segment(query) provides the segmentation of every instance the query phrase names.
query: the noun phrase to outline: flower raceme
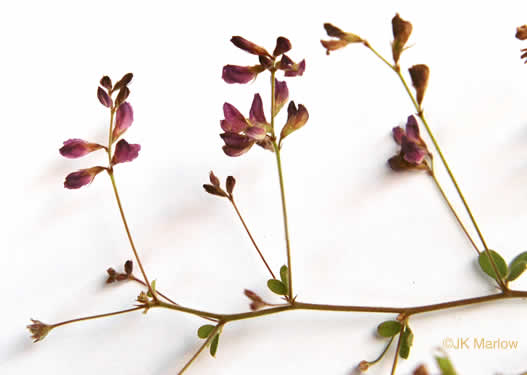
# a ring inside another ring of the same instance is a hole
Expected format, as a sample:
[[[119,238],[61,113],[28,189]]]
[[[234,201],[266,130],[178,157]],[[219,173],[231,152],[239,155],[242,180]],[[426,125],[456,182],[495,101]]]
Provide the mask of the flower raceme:
[[[414,115],[410,115],[407,120],[405,130],[401,127],[394,127],[392,131],[394,139],[401,147],[400,152],[388,160],[389,166],[396,171],[421,169],[422,170],[430,170],[430,166],[427,162],[427,157],[432,159],[432,155],[428,150],[427,146],[420,136],[417,120]]]
[[[109,142],[109,146],[105,146],[76,138],[65,141],[59,151],[61,155],[67,158],[78,158],[100,149],[105,149],[107,153],[110,153],[111,145],[118,140],[131,125],[133,121],[133,110],[131,105],[126,100],[130,93],[128,86],[133,76],[130,72],[113,86],[110,77],[104,76],[101,80],[97,92],[97,96],[102,105],[110,109],[113,118],[115,113],[115,124],[112,124],[111,135]],[[116,144],[114,154],[110,156],[110,165],[107,167],[98,166],[80,170],[71,173],[65,178],[64,187],[70,189],[77,189],[83,186],[90,184],[98,174],[104,170],[110,172],[114,165],[134,160],[138,155],[140,148],[140,144],[129,144],[126,140],[122,139]],[[114,100],[111,95],[117,92],[117,96]]]
[[[273,71],[280,70],[284,71],[284,75],[288,77],[299,76],[303,75],[306,65],[304,59],[300,63],[296,63],[285,54],[291,49],[291,43],[286,37],[278,37],[272,55],[264,48],[255,44],[240,36],[233,36],[230,41],[237,47],[251,54],[258,56],[259,64],[251,66],[241,66],[228,64],[223,67],[222,74],[222,78],[225,82],[230,84],[235,83],[245,84],[256,79],[257,75],[266,70]],[[276,59],[281,56],[280,60]]]

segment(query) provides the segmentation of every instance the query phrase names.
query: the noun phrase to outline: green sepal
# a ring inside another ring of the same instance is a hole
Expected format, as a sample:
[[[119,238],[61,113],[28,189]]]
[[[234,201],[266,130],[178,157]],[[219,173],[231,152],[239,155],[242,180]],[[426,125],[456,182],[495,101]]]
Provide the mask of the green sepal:
[[[156,280],[153,280],[151,283],[151,289],[155,294],[156,292]],[[147,296],[153,298],[153,296],[151,292],[150,291],[150,287],[147,292]]]

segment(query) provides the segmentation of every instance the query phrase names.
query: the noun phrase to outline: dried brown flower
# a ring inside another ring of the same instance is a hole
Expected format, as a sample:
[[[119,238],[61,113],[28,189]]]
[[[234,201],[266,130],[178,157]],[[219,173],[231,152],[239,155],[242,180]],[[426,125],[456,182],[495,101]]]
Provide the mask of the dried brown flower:
[[[421,105],[427,87],[429,76],[430,71],[427,65],[422,64],[418,64],[411,67],[409,70],[413,85],[416,90],[417,98],[417,104]]]
[[[35,343],[44,339],[53,327],[42,322],[38,320],[30,319],[34,323],[32,324],[27,326],[32,335],[31,337],[34,339],[34,343]]]
[[[516,38],[520,40],[526,40],[527,38],[527,25],[523,25],[516,28]]]
[[[392,20],[392,28],[394,39],[392,43],[392,53],[395,64],[397,64],[399,60],[401,54],[404,49],[407,42],[411,34],[413,28],[411,23],[400,18],[398,12]]]

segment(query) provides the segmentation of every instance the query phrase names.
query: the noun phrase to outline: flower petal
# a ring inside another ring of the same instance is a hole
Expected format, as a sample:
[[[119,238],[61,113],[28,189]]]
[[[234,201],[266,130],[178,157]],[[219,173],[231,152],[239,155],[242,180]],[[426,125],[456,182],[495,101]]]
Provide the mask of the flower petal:
[[[234,106],[229,103],[224,103],[223,107],[224,117],[225,115],[225,120],[221,122],[221,126],[224,131],[229,132],[238,133],[243,131],[249,126],[245,118]]]
[[[266,56],[271,57],[270,55],[264,48],[257,45],[240,36],[232,36],[231,41],[234,45],[243,50],[249,53],[261,56]]]
[[[276,46],[273,52],[273,56],[277,57],[278,56],[283,54],[289,51],[292,47],[290,41],[286,38],[281,36],[279,37],[278,37],[276,42]]]
[[[402,142],[402,138],[405,134],[405,131],[399,125],[398,127],[394,127],[392,130],[393,137],[397,144],[398,142],[399,146]]]
[[[125,162],[129,162],[137,158],[139,152],[142,147],[138,144],[129,144],[126,140],[122,139],[116,144],[114,155],[110,164],[114,165]]]
[[[285,81],[281,81],[275,80],[275,103],[274,114],[276,115],[287,101],[289,93],[287,85]]]
[[[261,127],[255,126],[246,129],[245,132],[246,135],[254,140],[259,141],[264,140],[267,134],[266,129]]]
[[[84,169],[71,173],[65,178],[64,187],[68,189],[77,189],[83,186],[91,183],[97,174],[106,169],[106,168],[98,166],[87,169]]]
[[[427,154],[427,150],[406,136],[402,136],[401,150],[404,160],[412,164],[417,165],[423,163],[424,160]]]
[[[129,127],[130,127],[133,121],[133,111],[132,107],[129,102],[124,102],[118,107],[116,114],[115,126],[112,137],[114,143]]]
[[[60,148],[59,151],[61,155],[67,158],[78,158],[83,156],[94,151],[105,147],[99,144],[87,142],[83,140],[79,139],[70,139],[62,143],[63,147]]]
[[[257,124],[266,125],[267,123],[263,109],[263,105],[261,97],[259,94],[255,94],[253,100],[250,111],[250,120],[253,125]]]
[[[244,148],[237,148],[226,145],[225,144],[222,148],[225,154],[231,157],[235,157],[240,156],[244,154],[249,151],[249,150],[252,146],[252,144]]]
[[[230,84],[235,83],[245,84],[255,79],[257,74],[252,67],[248,66],[227,65],[223,67],[222,74],[222,78],[225,82]]]
[[[321,43],[326,50],[326,54],[329,55],[331,50],[332,51],[337,50],[342,48],[348,45],[350,43],[346,41],[341,39],[337,39],[335,40],[321,40]]]
[[[420,137],[420,133],[418,125],[417,120],[414,115],[410,115],[407,120],[406,127],[406,134],[410,140],[411,140],[419,144],[425,145],[424,144]]]
[[[304,59],[301,62],[297,64],[293,64],[290,69],[285,71],[285,76],[287,77],[302,76],[304,72],[306,67],[306,63]]]
[[[224,133],[220,134],[221,139],[222,138],[226,145],[237,148],[244,148],[254,143],[254,141],[246,135],[229,132]]]

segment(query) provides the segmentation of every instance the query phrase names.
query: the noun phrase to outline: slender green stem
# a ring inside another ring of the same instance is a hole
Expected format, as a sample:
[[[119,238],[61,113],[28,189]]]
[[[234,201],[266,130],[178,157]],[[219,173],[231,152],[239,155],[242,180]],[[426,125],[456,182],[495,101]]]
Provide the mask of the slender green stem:
[[[109,169],[108,173],[111,179],[112,184],[119,210],[125,229],[131,247],[145,282],[146,283],[151,294],[156,301],[157,299],[156,293],[153,291],[141,261],[133,241],[128,225],[124,212],[118,191],[115,180],[113,170]]]
[[[178,374],[179,375],[183,374],[197,358],[207,346],[216,335],[220,329],[221,329],[224,324],[225,323],[219,323],[210,334],[198,350],[186,364]]]
[[[287,258],[288,274],[288,279],[289,283],[288,288],[288,294],[287,298],[291,303],[293,300],[293,286],[291,254],[289,234],[286,201],[283,175],[280,151],[280,148],[276,141],[274,125],[275,111],[275,75],[276,71],[272,69],[271,74],[271,126],[273,138],[272,142],[276,157],[277,166],[279,178],[281,197],[285,237]]]
[[[287,311],[300,310],[332,311],[339,312],[362,312],[379,313],[404,314],[408,317],[412,315],[476,304],[504,299],[519,298],[527,299],[527,291],[506,290],[506,292],[470,298],[451,301],[435,304],[410,307],[378,307],[372,306],[338,305],[314,304],[294,301],[289,304],[282,305],[267,309],[242,313],[232,314],[221,314],[198,310],[177,305],[173,305],[162,301],[155,302],[151,307],[160,307],[183,312],[199,316],[205,316],[216,319],[223,322],[227,322],[254,318],[262,316],[275,314]]]
[[[502,279],[495,263],[490,253],[489,249],[477,222],[470,208],[446,159],[424,115],[422,108],[417,102],[398,65],[393,65],[390,63],[372,47],[368,42],[364,42],[364,45],[368,48],[397,74],[416,110],[418,115],[421,119],[430,138],[459,196],[483,245],[485,252],[496,275],[496,280],[503,291],[509,289]]]
[[[138,306],[140,307],[136,307],[124,310],[108,313],[90,316],[78,318],[73,319],[54,324],[51,325],[52,328],[54,328],[65,325],[82,321],[91,320],[95,319],[108,317],[127,313],[140,310],[144,308],[143,306]]]
[[[445,201],[461,227],[466,236],[469,240],[477,253],[480,254],[480,252],[472,237],[471,237],[463,223],[446,195],[435,174],[432,170],[430,173],[434,181],[442,196]]]
[[[231,197],[230,195],[229,200],[233,206],[239,218],[249,237],[252,243],[259,255],[264,264],[274,280],[276,278],[270,267],[256,243],[242,216],[232,196]]]
[[[371,361],[367,362],[370,366],[375,364],[379,362],[384,356],[390,347],[393,341],[395,336],[392,336],[389,341],[388,343],[382,352],[375,360]]]
[[[396,349],[393,363],[391,373],[391,375],[395,375],[396,368],[398,363],[399,353],[400,347],[401,347],[403,332],[406,325],[407,324],[403,324],[402,326],[401,324],[401,329],[399,335],[398,341]]]

